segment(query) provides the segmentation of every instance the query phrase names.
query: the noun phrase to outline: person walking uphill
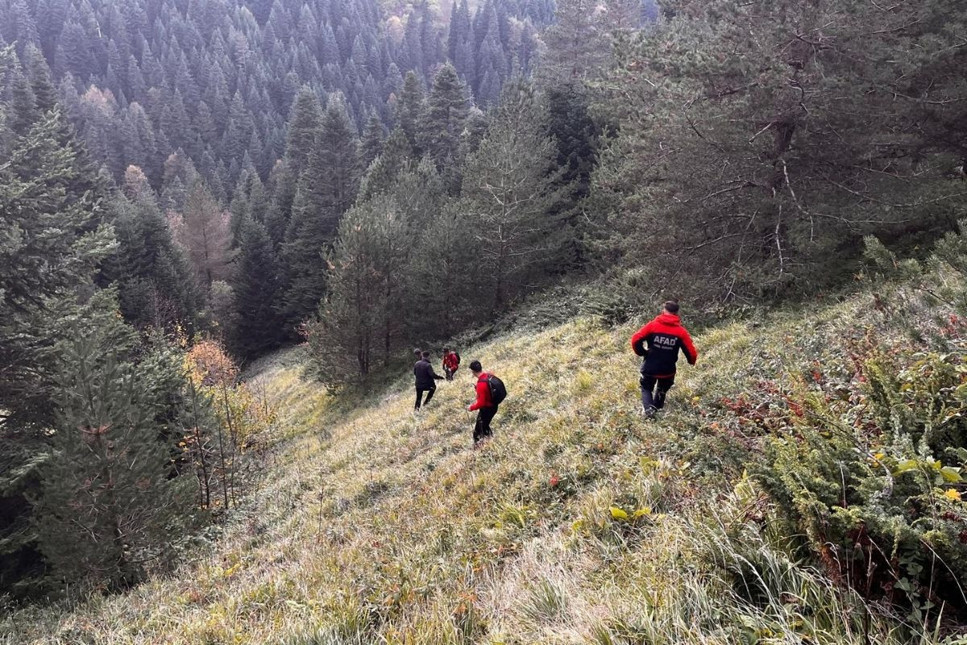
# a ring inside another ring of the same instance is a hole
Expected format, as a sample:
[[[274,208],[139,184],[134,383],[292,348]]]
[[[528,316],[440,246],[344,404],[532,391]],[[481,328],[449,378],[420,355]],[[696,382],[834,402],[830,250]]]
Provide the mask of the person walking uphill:
[[[674,301],[666,301],[662,313],[644,326],[631,337],[631,345],[636,355],[644,357],[641,369],[641,396],[643,413],[648,417],[653,417],[664,405],[667,393],[674,383],[679,350],[684,353],[687,361],[691,366],[696,364],[698,354],[686,329],[682,326],[678,315],[679,305]]]
[[[415,410],[420,410],[422,404],[428,404],[432,398],[436,388],[435,381],[444,379],[435,373],[431,364],[428,359],[430,354],[428,351],[423,351],[420,359],[415,363],[414,369],[416,393]],[[421,401],[425,391],[427,394],[425,401]]]
[[[474,427],[473,436],[474,446],[478,445],[481,440],[492,436],[492,430],[490,425],[498,409],[499,404],[506,395],[506,391],[500,379],[483,371],[480,361],[474,360],[468,365],[476,381],[475,385],[476,399],[474,403],[468,406],[467,411],[479,411]]]

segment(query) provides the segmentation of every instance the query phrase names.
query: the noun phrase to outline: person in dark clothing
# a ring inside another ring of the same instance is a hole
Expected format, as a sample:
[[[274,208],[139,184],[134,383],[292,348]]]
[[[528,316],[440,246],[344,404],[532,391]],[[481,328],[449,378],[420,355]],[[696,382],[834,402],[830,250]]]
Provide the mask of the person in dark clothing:
[[[639,330],[631,339],[631,345],[635,354],[644,358],[641,368],[641,376],[640,380],[642,409],[646,417],[653,417],[664,405],[667,393],[674,383],[679,350],[684,353],[687,361],[691,366],[696,364],[698,354],[686,329],[682,326],[678,315],[679,305],[674,301],[666,301],[662,313]]]
[[[435,381],[444,379],[435,373],[429,359],[430,353],[423,350],[420,360],[415,363],[414,369],[416,393],[415,410],[420,410],[422,405],[429,403],[432,398],[436,388]],[[427,393],[425,401],[422,400],[424,392]]]
[[[481,363],[475,359],[469,366],[475,380],[476,401],[467,407],[468,411],[478,411],[473,434],[473,439],[475,447],[482,440],[492,436],[492,430],[490,425],[498,409],[498,405],[493,402],[488,381],[490,374],[483,372]]]

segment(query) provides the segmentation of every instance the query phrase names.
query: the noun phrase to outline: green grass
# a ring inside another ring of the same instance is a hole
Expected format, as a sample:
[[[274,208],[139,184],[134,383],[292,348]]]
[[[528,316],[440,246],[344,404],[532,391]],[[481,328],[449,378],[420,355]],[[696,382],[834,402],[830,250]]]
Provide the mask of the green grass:
[[[771,505],[742,472],[758,448],[758,437],[724,405],[768,378],[782,384],[788,375],[802,372],[840,331],[873,314],[871,299],[861,297],[809,314],[777,313],[760,326],[733,324],[708,329],[695,339],[701,354],[698,368],[683,367],[661,418],[648,422],[638,416],[637,363],[627,343],[634,326],[609,329],[583,318],[548,329],[507,335],[462,352],[464,366],[476,357],[502,377],[511,393],[494,422],[495,438],[477,450],[471,448],[472,417],[464,409],[473,396],[473,382],[463,367],[453,383],[442,382],[429,408],[414,417],[410,377],[403,377],[389,390],[363,398],[353,410],[335,403],[321,385],[303,380],[298,349],[259,364],[251,380],[268,395],[282,419],[265,483],[226,527],[222,539],[167,578],[156,579],[123,595],[92,598],[76,606],[25,609],[0,618],[0,642],[49,644],[100,643],[322,644],[377,643],[923,643],[940,642],[866,605],[793,555],[789,537],[768,521]]]

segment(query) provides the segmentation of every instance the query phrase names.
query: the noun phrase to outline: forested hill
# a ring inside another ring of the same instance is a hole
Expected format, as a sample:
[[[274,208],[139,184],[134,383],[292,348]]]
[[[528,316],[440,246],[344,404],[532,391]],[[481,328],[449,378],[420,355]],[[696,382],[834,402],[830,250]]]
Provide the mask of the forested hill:
[[[962,0],[661,0],[556,0],[499,0],[446,2],[165,0],[0,0],[0,606],[121,594],[197,558],[256,501],[267,461],[287,450],[285,436],[304,434],[311,446],[327,429],[316,409],[287,425],[273,408],[264,382],[243,383],[243,369],[286,345],[302,344],[301,387],[345,410],[409,367],[414,347],[436,352],[451,342],[480,353],[519,380],[514,424],[535,439],[526,454],[552,460],[574,444],[574,481],[620,482],[624,470],[598,470],[605,461],[655,455],[601,451],[634,427],[635,381],[610,374],[605,402],[575,345],[600,359],[598,339],[654,311],[666,299],[680,300],[691,321],[717,322],[818,300],[862,284],[876,294],[852,311],[850,322],[877,319],[881,326],[817,337],[808,326],[784,327],[761,339],[753,325],[728,349],[755,368],[781,343],[797,366],[714,383],[715,399],[690,409],[682,434],[724,434],[741,448],[728,473],[768,465],[752,510],[791,559],[823,571],[812,590],[834,606],[863,607],[891,632],[897,612],[909,613],[921,632],[943,632],[967,607],[963,591],[937,588],[964,575],[964,332],[967,206],[967,17]],[[637,547],[646,496],[615,490],[585,499],[607,563]],[[388,641],[397,606],[435,588],[428,581],[386,603],[383,593],[404,593],[394,563],[367,582],[363,634]],[[500,523],[531,530],[512,486],[507,500],[465,494],[466,513],[487,519],[438,539],[441,549]],[[322,524],[345,511],[342,492],[325,499],[316,480],[310,516]],[[466,593],[464,609],[438,604],[442,623],[473,618],[475,585],[440,595]],[[395,459],[398,435],[385,433],[383,410],[373,407],[370,435]],[[656,640],[634,626],[608,623],[599,642]],[[556,586],[538,588],[536,612],[560,614]],[[253,587],[249,601],[287,604],[288,581],[268,593]],[[528,345],[521,324],[571,330]],[[546,403],[558,431],[548,446],[534,410]],[[681,629],[720,620],[718,610],[704,603]],[[752,604],[762,601],[756,570],[739,581]],[[332,466],[351,480],[349,444],[339,445]],[[644,461],[643,494],[669,479]],[[574,381],[552,391],[540,377],[553,369]],[[792,643],[816,637],[788,635],[802,622],[797,614],[779,627]],[[781,590],[763,612],[784,612],[793,606]],[[727,379],[740,360],[719,355],[717,375]],[[471,578],[478,553],[451,561]],[[444,455],[454,474],[465,472],[462,453]],[[393,400],[396,427],[408,424],[401,398]],[[365,503],[386,491],[376,488],[348,493]],[[518,460],[507,458],[507,483],[519,482]],[[504,555],[521,542],[477,545]],[[773,636],[772,627],[753,621],[755,640]],[[338,535],[326,543],[326,557],[341,558]],[[602,433],[599,445],[585,442],[584,423]],[[625,588],[637,588],[643,562],[636,562]],[[596,320],[592,337],[572,317]],[[487,630],[467,623],[465,643]],[[414,506],[437,499],[431,486]],[[788,561],[771,570],[785,581]]]
[[[30,58],[41,55],[52,72],[64,105],[96,159],[104,160],[112,176],[119,181],[128,164],[140,167],[157,190],[162,186],[165,158],[180,149],[190,158],[220,199],[229,198],[241,170],[253,166],[264,179],[284,151],[287,119],[296,94],[303,85],[313,89],[325,105],[327,95],[341,92],[352,119],[361,127],[371,114],[390,124],[406,73],[412,70],[427,87],[440,64],[449,59],[470,88],[476,104],[485,109],[497,101],[503,82],[512,75],[528,75],[536,62],[539,29],[553,18],[552,0],[487,0],[471,10],[465,1],[443,11],[424,2],[382,6],[375,0],[256,0],[121,0],[4,0],[0,5],[0,36]],[[447,29],[452,12],[455,27]]]

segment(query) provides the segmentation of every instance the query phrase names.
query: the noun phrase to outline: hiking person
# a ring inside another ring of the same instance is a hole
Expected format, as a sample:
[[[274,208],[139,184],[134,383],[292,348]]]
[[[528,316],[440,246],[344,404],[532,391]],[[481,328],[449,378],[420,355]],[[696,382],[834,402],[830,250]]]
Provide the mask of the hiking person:
[[[497,412],[499,404],[506,395],[503,383],[496,377],[483,371],[481,363],[477,360],[473,360],[469,366],[475,380],[476,401],[467,407],[468,412],[478,411],[473,434],[474,447],[478,445],[481,440],[492,436],[491,422]]]
[[[664,303],[662,313],[644,326],[631,337],[631,345],[636,355],[643,357],[640,382],[641,390],[642,411],[646,417],[651,418],[664,406],[667,393],[674,383],[679,350],[684,353],[687,361],[691,366],[696,364],[698,354],[686,329],[682,326],[678,315],[679,303],[670,300]]]
[[[429,359],[430,353],[427,351],[422,351],[419,360],[415,363],[414,368],[416,395],[415,410],[420,410],[422,404],[428,404],[432,398],[436,388],[435,381],[444,379],[435,373]],[[425,401],[422,401],[424,392],[427,393]]]
[[[451,381],[460,364],[460,359],[459,354],[455,352],[451,352],[449,348],[444,348],[443,353],[442,366],[445,373],[446,380]]]

